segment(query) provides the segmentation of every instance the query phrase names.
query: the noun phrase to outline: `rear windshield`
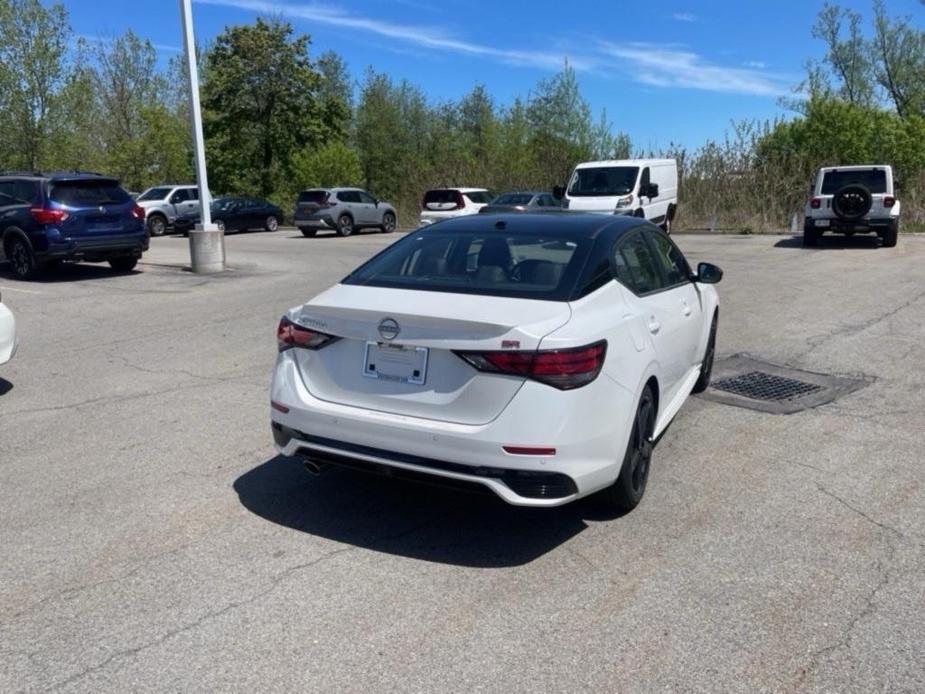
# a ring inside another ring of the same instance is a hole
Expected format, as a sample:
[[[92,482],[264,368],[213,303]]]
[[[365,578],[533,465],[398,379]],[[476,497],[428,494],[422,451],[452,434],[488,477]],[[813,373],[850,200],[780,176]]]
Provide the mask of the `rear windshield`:
[[[833,171],[825,173],[822,185],[821,194],[826,195],[833,195],[846,185],[858,184],[864,186],[873,194],[883,194],[887,192],[887,181],[885,169],[875,170]]]
[[[423,201],[423,207],[427,209],[451,209],[457,206],[460,201],[461,197],[460,193],[455,190],[430,190],[425,193]]]
[[[344,280],[344,284],[543,300],[567,301],[592,241],[550,234],[541,235],[528,233],[510,234],[496,231],[484,232],[433,228],[408,235],[359,268]]]
[[[139,201],[163,200],[169,194],[172,188],[168,187],[156,187],[148,190],[141,194],[137,199]]]
[[[301,192],[298,197],[298,203],[312,203],[321,204],[328,198],[328,191],[324,190],[310,190]]]
[[[570,182],[567,195],[578,197],[585,196],[610,196],[625,195],[631,193],[635,187],[639,171],[639,167],[602,167],[592,168],[576,169]]]
[[[465,197],[466,197],[472,202],[476,204],[487,204],[491,202],[491,194],[486,191],[477,191],[465,193]]]
[[[87,180],[85,181],[65,181],[52,183],[48,199],[70,207],[93,206],[108,204],[120,204],[132,201],[131,197],[114,181]]]
[[[509,194],[503,194],[499,196],[492,201],[492,204],[497,205],[528,205],[533,198],[533,194],[527,193],[513,193]]]

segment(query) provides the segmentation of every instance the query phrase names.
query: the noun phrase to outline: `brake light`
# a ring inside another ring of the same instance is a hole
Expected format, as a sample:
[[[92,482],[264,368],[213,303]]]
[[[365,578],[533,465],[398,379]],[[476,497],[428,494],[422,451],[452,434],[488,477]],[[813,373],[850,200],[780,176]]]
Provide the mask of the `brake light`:
[[[130,211],[132,217],[137,220],[144,220],[146,215],[145,214],[145,210],[136,204],[132,208]]]
[[[337,337],[309,329],[293,322],[284,316],[280,321],[277,331],[278,350],[281,352],[294,347],[316,350],[338,339]]]
[[[810,207],[813,209],[820,209],[822,201],[818,198],[813,198],[810,203]]]
[[[59,224],[65,221],[69,216],[64,210],[43,208],[32,208],[30,211],[31,215],[36,222],[44,225]]]
[[[540,447],[512,446],[505,445],[501,448],[507,453],[513,455],[538,456],[554,456],[556,453],[556,448],[550,447]]]
[[[478,370],[484,372],[521,376],[546,384],[561,390],[568,390],[584,386],[596,379],[602,368],[606,353],[606,340],[582,347],[556,350],[477,352],[457,352],[456,354]]]
[[[896,202],[894,197],[886,196],[888,197],[884,197],[883,204],[884,208],[892,208]]]

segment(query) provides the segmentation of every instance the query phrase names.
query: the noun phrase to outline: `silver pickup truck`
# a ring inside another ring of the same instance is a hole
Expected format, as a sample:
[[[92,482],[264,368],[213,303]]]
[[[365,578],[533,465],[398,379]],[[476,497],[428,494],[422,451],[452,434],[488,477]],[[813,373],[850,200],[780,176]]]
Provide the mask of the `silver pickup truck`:
[[[142,193],[135,201],[145,210],[147,227],[151,236],[161,236],[173,225],[178,218],[190,218],[197,217],[201,211],[198,186],[190,184],[162,185],[150,188]]]

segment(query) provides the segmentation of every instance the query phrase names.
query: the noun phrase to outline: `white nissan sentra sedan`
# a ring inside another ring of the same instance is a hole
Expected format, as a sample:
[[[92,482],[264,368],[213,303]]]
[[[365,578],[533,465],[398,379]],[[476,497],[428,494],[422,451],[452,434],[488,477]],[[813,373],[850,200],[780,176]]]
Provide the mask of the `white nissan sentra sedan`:
[[[17,346],[16,325],[14,316],[7,306],[2,303],[2,297],[0,297],[0,364],[4,364],[12,358],[15,353]]]
[[[616,508],[632,509],[645,493],[653,444],[692,393],[707,388],[716,340],[718,297],[713,285],[723,277],[720,268],[703,262],[694,273],[673,241],[655,225],[636,218],[573,214],[466,216],[413,232],[370,259],[338,284],[284,315],[277,330],[279,351],[271,391],[271,419],[276,448],[286,456],[300,456],[313,473],[335,464],[398,476],[488,487],[505,501],[522,506],[557,506],[598,491]]]

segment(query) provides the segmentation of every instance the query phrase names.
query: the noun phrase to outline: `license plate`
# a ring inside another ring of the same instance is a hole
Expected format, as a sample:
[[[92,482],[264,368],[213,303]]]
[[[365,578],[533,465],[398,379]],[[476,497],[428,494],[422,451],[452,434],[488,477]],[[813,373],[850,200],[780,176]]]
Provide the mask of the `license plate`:
[[[815,226],[820,227],[828,227],[830,224],[830,220],[825,219],[821,219],[814,222]]]
[[[425,383],[428,356],[428,349],[423,347],[416,347],[373,342],[367,342],[366,347],[363,368],[364,376],[381,380],[420,385]]]

